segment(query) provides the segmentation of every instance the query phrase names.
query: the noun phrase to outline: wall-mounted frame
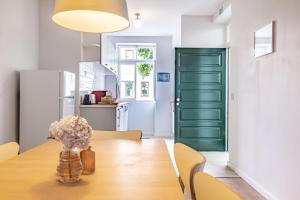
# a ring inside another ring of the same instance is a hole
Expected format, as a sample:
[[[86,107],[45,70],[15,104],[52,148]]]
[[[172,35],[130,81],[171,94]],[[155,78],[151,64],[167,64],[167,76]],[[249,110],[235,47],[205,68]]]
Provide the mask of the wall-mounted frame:
[[[166,73],[158,72],[157,75],[157,82],[170,82],[170,73]]]
[[[258,57],[273,53],[275,50],[275,21],[272,21],[272,22],[266,25],[260,29],[256,31],[254,35],[255,57]]]

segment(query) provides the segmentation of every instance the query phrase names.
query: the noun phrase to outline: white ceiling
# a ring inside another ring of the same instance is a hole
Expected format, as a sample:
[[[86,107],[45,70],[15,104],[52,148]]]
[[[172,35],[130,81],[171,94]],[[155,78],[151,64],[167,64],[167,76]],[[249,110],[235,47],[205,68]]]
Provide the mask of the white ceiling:
[[[135,16],[134,14],[138,12],[141,13],[141,17],[143,22],[143,26],[139,29],[136,29],[132,26],[126,30],[117,33],[113,33],[112,35],[135,36],[149,36],[176,35],[180,32],[181,22],[181,15],[189,15],[210,16],[214,14],[224,0],[127,0],[128,7],[130,19],[131,23]]]

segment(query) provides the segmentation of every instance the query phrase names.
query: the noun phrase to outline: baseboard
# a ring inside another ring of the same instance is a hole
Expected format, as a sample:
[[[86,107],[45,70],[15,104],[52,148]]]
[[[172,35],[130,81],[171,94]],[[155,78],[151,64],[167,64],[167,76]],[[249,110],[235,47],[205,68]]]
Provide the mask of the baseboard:
[[[172,133],[168,132],[155,132],[154,135],[154,137],[157,137],[160,138],[158,137],[163,138],[174,138],[174,135]]]
[[[143,131],[143,137],[159,138],[163,138],[168,139],[174,138],[174,134],[173,134],[169,132],[159,132],[147,131]]]
[[[162,139],[173,140],[174,137],[172,136],[157,136],[153,135],[155,136],[151,135],[144,135],[143,133],[143,138],[154,139]]]
[[[153,137],[154,135],[154,133],[150,131],[143,131],[143,137]]]
[[[236,167],[230,162],[229,163],[228,161],[227,166],[235,172],[250,185],[256,190],[263,196],[267,199],[270,200],[279,200],[279,199],[275,197],[266,190],[263,187],[250,177],[244,172]]]

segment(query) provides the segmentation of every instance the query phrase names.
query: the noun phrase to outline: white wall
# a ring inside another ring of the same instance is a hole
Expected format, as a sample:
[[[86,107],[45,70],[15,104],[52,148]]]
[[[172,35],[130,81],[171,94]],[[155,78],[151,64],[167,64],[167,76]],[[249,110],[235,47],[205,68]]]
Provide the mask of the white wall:
[[[289,200],[297,200],[300,196],[300,155],[300,133],[299,129],[300,109],[300,59],[299,55],[300,49],[300,34],[299,17],[300,1],[296,0],[232,0],[233,12],[231,28],[231,78],[230,91],[236,98],[230,102],[230,110],[229,143],[230,162],[244,178],[270,199]],[[253,32],[271,21],[276,20],[276,52],[260,58],[254,58],[253,43],[254,45]]]
[[[110,36],[105,36],[106,40],[111,40],[107,43],[112,43],[114,46],[118,43],[156,43],[157,47],[157,55],[156,72],[167,72],[171,74],[171,83],[156,83],[156,102],[133,102],[130,104],[129,117],[129,129],[142,129],[146,135],[165,136],[170,136],[172,133],[172,118],[171,107],[170,103],[174,98],[174,54],[172,46],[172,37],[167,36],[147,37],[132,37]]]
[[[79,63],[81,60],[81,34],[82,33],[66,29],[57,25],[53,22],[51,18],[53,14],[55,0],[40,0],[39,3],[39,31],[40,35],[39,50],[39,69],[60,70],[66,70],[72,72],[76,74],[76,87],[79,88],[78,73],[79,75]],[[76,104],[79,105],[79,100],[80,99],[76,98]],[[80,95],[76,92],[75,96],[77,97]],[[79,106],[76,106],[78,112]]]
[[[181,46],[184,47],[200,47],[215,48],[226,47],[226,25],[221,24],[213,23],[213,20],[211,16],[193,16],[183,15],[181,21]]]
[[[53,14],[55,0],[43,0],[39,2],[40,16],[39,14],[40,22],[40,51],[39,62],[40,68],[45,69],[61,69],[68,70],[72,72],[77,72],[81,56],[81,36],[80,32],[69,30],[59,26],[53,22],[51,18]]]
[[[39,42],[38,23],[38,0],[1,0],[0,13],[1,13],[0,22],[0,81],[0,144],[10,141],[16,141],[18,138],[18,132],[19,122],[18,118],[19,110],[18,111],[19,103],[19,75],[18,71],[22,69],[36,69],[38,66],[38,46]]]

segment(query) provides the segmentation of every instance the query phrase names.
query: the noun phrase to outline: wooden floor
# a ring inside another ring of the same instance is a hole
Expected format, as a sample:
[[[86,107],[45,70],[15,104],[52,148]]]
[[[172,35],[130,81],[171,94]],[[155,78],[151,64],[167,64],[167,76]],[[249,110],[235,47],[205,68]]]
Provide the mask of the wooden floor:
[[[241,178],[217,178],[220,180],[230,187],[238,193],[239,193],[244,200],[266,200],[266,198],[265,198],[261,195],[246,182]]]

